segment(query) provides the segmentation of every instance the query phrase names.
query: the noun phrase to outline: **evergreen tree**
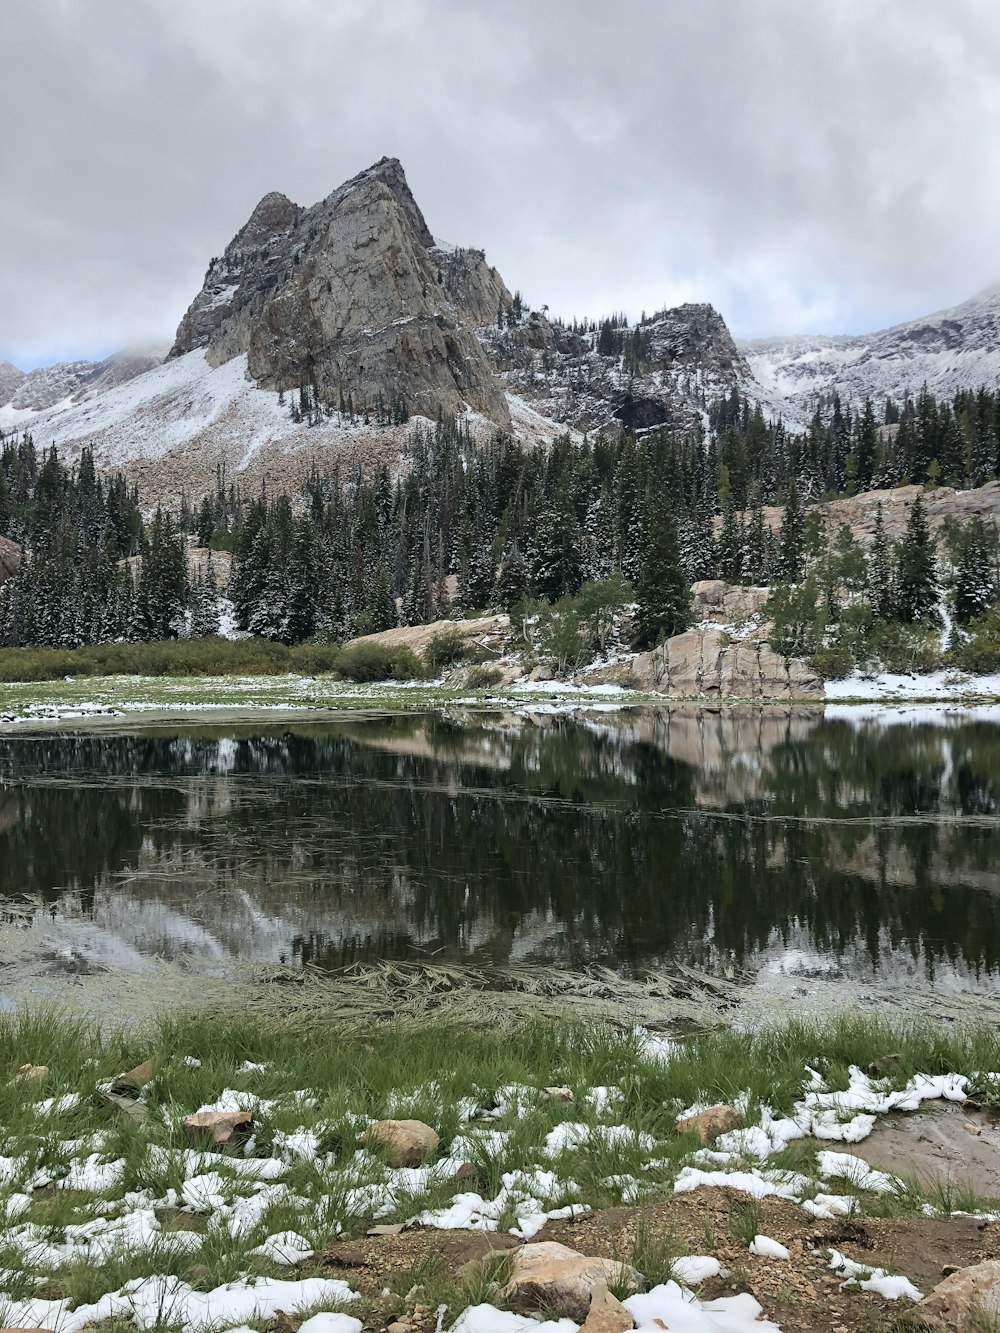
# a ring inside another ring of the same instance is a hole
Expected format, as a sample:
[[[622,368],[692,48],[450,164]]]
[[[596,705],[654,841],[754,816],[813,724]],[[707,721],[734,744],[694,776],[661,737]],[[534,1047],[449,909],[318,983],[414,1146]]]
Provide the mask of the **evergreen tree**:
[[[881,502],[877,505],[873,537],[868,560],[867,594],[874,616],[881,621],[892,620],[894,611],[894,575],[890,546],[885,527],[883,508]]]
[[[683,569],[675,522],[672,514],[664,505],[656,516],[651,516],[647,524],[645,549],[642,558],[636,590],[635,642],[638,647],[647,648],[683,631],[691,622],[691,592]]]
[[[797,582],[801,579],[804,569],[805,539],[805,522],[799,499],[797,484],[794,476],[790,482],[788,494],[783,514],[779,538],[779,552],[778,559],[780,572],[785,579],[791,582]]]
[[[928,528],[922,496],[919,492],[909,512],[906,528],[896,553],[895,599],[897,618],[904,623],[914,623],[931,617],[935,612],[938,599],[936,572],[935,545]]]
[[[962,536],[954,576],[954,607],[956,620],[961,624],[965,624],[984,612],[996,601],[998,593],[995,573],[996,531],[988,529],[981,517],[976,516],[967,524]]]

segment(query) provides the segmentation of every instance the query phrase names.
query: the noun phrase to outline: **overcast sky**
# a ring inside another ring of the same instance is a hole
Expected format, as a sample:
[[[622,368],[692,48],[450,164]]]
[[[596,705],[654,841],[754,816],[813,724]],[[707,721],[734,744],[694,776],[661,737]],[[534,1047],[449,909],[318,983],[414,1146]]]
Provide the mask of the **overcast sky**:
[[[511,288],[565,316],[648,309],[689,300],[713,302],[737,335],[866,331],[954,303],[1000,279],[1000,8],[994,0],[441,0],[0,0],[0,355],[26,368],[56,359],[95,355],[149,340],[168,341],[205,272],[264,193],[276,189],[308,205],[381,155],[398,155],[434,234],[484,248]]]

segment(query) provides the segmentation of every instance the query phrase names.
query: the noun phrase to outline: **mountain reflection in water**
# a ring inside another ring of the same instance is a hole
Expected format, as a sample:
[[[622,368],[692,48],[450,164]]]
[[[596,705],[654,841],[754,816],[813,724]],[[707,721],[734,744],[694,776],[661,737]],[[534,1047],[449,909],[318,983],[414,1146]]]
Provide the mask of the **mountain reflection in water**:
[[[463,714],[354,719],[280,727],[196,727],[179,732],[12,736],[0,740],[0,916],[29,898],[36,916],[97,963],[138,968],[153,954],[203,967],[233,957],[334,967],[375,957],[576,968],[599,963],[626,972],[683,963],[710,970],[771,968],[809,976],[890,977],[894,975],[1000,990],[1000,725],[968,717],[890,725],[786,709],[724,713],[680,709],[573,717]]]

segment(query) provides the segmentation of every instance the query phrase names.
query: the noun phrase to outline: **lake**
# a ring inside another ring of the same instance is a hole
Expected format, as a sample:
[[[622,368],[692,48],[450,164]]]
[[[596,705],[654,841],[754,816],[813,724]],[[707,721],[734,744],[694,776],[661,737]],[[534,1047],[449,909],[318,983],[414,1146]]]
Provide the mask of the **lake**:
[[[414,716],[338,716],[334,721],[8,734],[0,739],[0,911],[10,940],[29,928],[46,941],[54,969],[68,976],[100,969],[139,970],[154,957],[210,972],[239,959],[332,969],[360,960],[397,959],[580,970],[599,965],[630,975],[682,965],[725,976],[794,978],[800,987],[862,980],[994,992],[1000,980],[1000,724],[973,715],[913,709],[870,719],[849,709],[718,712],[679,708],[577,714],[461,711]]]

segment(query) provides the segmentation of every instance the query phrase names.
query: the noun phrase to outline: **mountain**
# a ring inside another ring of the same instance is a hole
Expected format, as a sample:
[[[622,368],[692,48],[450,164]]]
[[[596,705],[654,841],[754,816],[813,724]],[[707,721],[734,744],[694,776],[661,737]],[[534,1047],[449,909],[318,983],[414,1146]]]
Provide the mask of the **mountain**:
[[[772,415],[783,415],[787,421],[804,422],[814,411],[819,399],[837,391],[845,402],[858,403],[870,396],[875,403],[889,396],[899,400],[908,392],[915,396],[925,382],[935,396],[951,396],[960,388],[994,387],[1000,379],[1000,284],[950,309],[867,335],[780,337],[737,342],[755,379],[756,395]]]
[[[382,461],[396,467],[409,446],[409,418],[461,414],[475,431],[509,430],[523,440],[549,441],[564,429],[688,427],[720,392],[752,385],[750,370],[721,317],[708,305],[687,305],[646,318],[635,328],[570,330],[514,297],[482,251],[434,239],[397,160],[385,157],[307,209],[276,193],[266,194],[219,258],[211,259],[202,287],[182,318],[165,362],[119,357],[46,368],[21,377],[15,368],[0,367],[0,429],[31,429],[40,445],[56,444],[72,453],[87,443],[99,467],[124,469],[137,480],[146,499],[195,495],[214,486],[218,468],[243,477],[246,486],[292,484],[314,468]],[[309,407],[299,411],[304,388]]]

